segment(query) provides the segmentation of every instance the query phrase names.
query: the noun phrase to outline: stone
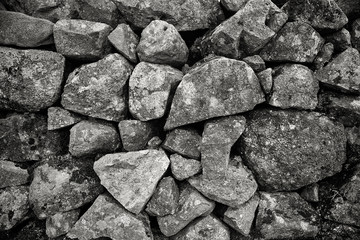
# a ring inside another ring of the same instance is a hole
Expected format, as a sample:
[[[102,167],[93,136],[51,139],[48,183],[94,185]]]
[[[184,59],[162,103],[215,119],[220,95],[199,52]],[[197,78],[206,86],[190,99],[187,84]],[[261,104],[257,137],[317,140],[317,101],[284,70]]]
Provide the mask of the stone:
[[[248,111],[253,109],[256,105],[265,101],[264,96],[259,82],[253,70],[244,62],[223,57],[219,57],[211,60],[195,67],[183,77],[175,93],[169,115],[164,128],[168,130],[184,125],[201,121],[216,117],[232,115],[239,113]]]
[[[224,214],[224,222],[240,233],[246,236],[247,236],[251,233],[250,232],[253,222],[255,218],[255,212],[258,206],[260,199],[258,194],[255,194],[252,198],[243,204],[238,208],[228,208]]]
[[[202,216],[206,216],[210,214],[213,210],[215,206],[215,203],[207,199],[189,185],[188,184],[180,185],[180,192],[179,203],[176,213],[172,214],[162,217],[158,217],[157,219],[161,232],[166,236],[172,236],[176,234],[185,227],[193,220],[198,217]]]
[[[242,8],[249,0],[220,0],[221,5],[227,10],[232,12],[236,12]]]
[[[56,131],[47,131],[47,123],[46,116],[33,113],[20,114],[14,113],[8,115],[4,118],[0,119],[0,161],[4,160],[16,162],[37,161],[44,160],[50,156],[62,154],[66,151],[67,140],[63,133]]]
[[[324,40],[319,33],[314,30],[311,26],[305,23],[301,22],[287,22],[284,26],[272,40],[261,50],[260,55],[265,61],[272,62],[287,62],[308,63],[312,63],[324,44]]]
[[[2,11],[6,11],[7,10],[5,6],[4,7],[3,3],[0,3],[0,10]]]
[[[325,40],[328,42],[332,43],[334,45],[334,49],[339,52],[342,52],[351,47],[351,37],[350,33],[347,29],[343,28],[342,29],[338,31],[325,36]]]
[[[10,161],[0,161],[0,188],[3,188],[12,186],[16,186],[20,185],[25,184],[30,181],[29,180],[29,175],[26,169],[23,169],[14,163]]]
[[[196,129],[188,127],[183,128],[177,128],[169,132],[166,136],[166,138],[162,145],[162,148],[173,153],[177,153],[187,158],[200,159],[200,152],[201,136]]]
[[[268,68],[264,70],[258,73],[257,72],[257,76],[261,85],[262,89],[266,95],[270,94],[273,86],[273,81],[272,74],[273,70],[272,68]]]
[[[94,169],[101,181],[101,184],[108,190],[111,195],[129,211],[136,214],[141,212],[153,194],[158,183],[169,166],[170,161],[163,151],[155,150],[142,150],[142,151],[122,153],[107,154],[95,162]]]
[[[355,49],[356,48],[359,52],[360,50],[360,18],[357,18],[352,24],[351,37],[351,41]]]
[[[51,107],[47,109],[47,129],[50,130],[56,130],[67,127],[71,126],[79,122],[83,119],[80,115],[74,113],[60,107]]]
[[[171,170],[172,174],[177,180],[181,181],[193,176],[201,172],[202,167],[201,166],[201,162],[197,160],[185,158],[178,154],[172,154],[171,156],[170,154]]]
[[[100,153],[109,153],[113,152],[118,149],[121,145],[120,138],[118,133],[115,127],[111,124],[107,122],[99,122],[84,120],[71,127],[70,134],[69,151],[73,156],[78,157]]]
[[[170,66],[150,63],[144,62],[140,62],[135,68],[129,80],[129,110],[133,117],[142,121],[147,121],[161,118],[168,113],[172,98],[175,90],[183,76],[182,72]]]
[[[158,136],[156,136],[152,137],[148,142],[147,145],[147,149],[158,149],[160,148],[162,143],[162,139]]]
[[[115,47],[117,51],[121,54],[128,60],[133,63],[137,63],[138,61],[137,55],[136,52],[136,48],[139,42],[139,38],[133,31],[130,27],[129,25],[123,23],[121,24],[120,24],[109,34],[108,39],[113,46]]]
[[[161,19],[175,26],[178,31],[193,31],[201,29],[207,29],[215,26],[223,20],[224,18],[219,2],[216,0],[182,0],[168,1],[154,0],[137,0],[129,2],[128,0],[114,0],[115,3],[127,22],[129,22],[134,26],[138,28],[145,28],[152,20]]]
[[[60,97],[63,79],[64,68],[65,62],[65,58],[59,54],[54,52],[41,50],[21,50],[4,47],[0,47],[0,59],[3,59],[0,63],[0,109],[35,112],[52,106]]]
[[[135,215],[125,210],[117,201],[107,194],[100,194],[90,208],[84,213],[67,235],[67,237],[73,239],[77,238],[81,240],[86,240],[97,239],[101,237],[104,237],[112,239],[131,240],[135,239],[140,240],[152,240],[153,238],[150,228],[150,223],[147,215],[143,213]]]
[[[99,180],[92,168],[93,162],[88,159],[77,159],[73,158],[69,155],[65,155],[60,157],[54,157],[44,162],[43,162],[34,169],[33,180],[30,186],[29,200],[34,212],[39,219],[44,219],[57,213],[76,209],[94,200],[103,190]]]
[[[62,96],[61,104],[66,109],[85,115],[110,121],[115,121],[117,122],[125,118],[127,111],[127,101],[126,99],[127,83],[133,69],[132,65],[123,57],[119,54],[115,53],[107,56],[97,62],[81,66],[72,72],[67,79]]]
[[[317,223],[318,220],[316,211],[304,200],[295,192],[289,192],[271,193],[261,192],[257,218],[256,221],[256,229],[260,232],[264,239],[297,239],[314,238],[317,234],[319,230]]]
[[[335,0],[336,3],[347,16],[350,19],[356,18],[360,12],[360,0]]]
[[[353,127],[349,128],[345,128],[346,132],[347,140],[347,162],[352,164],[353,163],[360,163],[360,128],[356,127]]]
[[[253,111],[247,120],[247,127],[238,142],[236,149],[241,152],[244,162],[254,174],[261,188],[270,191],[288,191],[295,190],[333,175],[341,171],[343,165],[346,159],[346,137],[343,125],[337,122],[333,122],[327,117],[320,113],[302,111],[280,110],[275,110],[265,109]]]
[[[340,91],[347,93],[360,93],[360,55],[359,51],[353,48],[349,48],[341,53],[328,64],[323,68],[315,72],[314,76],[317,80],[321,82],[327,86]]]
[[[193,239],[200,240],[230,240],[230,233],[229,228],[216,217],[212,214],[205,217],[202,217],[196,220],[172,238],[174,240],[195,240]]]
[[[288,15],[290,21],[300,21],[309,24],[314,28],[319,31],[335,31],[340,29],[348,23],[348,19],[344,12],[339,7],[334,0],[291,0],[282,8]]]
[[[319,202],[319,185],[316,183],[315,183],[308,186],[307,186],[301,191],[300,196],[304,199],[309,202]]]
[[[179,67],[183,66],[186,62],[188,58],[189,51],[187,47],[185,42],[177,30],[173,25],[161,20],[154,20],[142,31],[140,41],[136,49],[140,61],[144,61],[152,63],[165,64],[170,65],[175,67]]]
[[[360,165],[356,165],[354,169],[352,169],[353,173],[351,173],[350,178],[346,180],[346,182],[341,186],[340,191],[341,195],[348,201],[352,203],[360,203]]]
[[[177,185],[174,179],[170,176],[168,177],[164,177],[159,183],[155,191],[147,205],[145,211],[151,216],[166,216],[164,215],[174,214],[178,206],[179,196],[179,190]]]
[[[334,46],[332,43],[328,42],[329,43],[325,43],[314,60],[314,65],[316,70],[318,70],[324,67],[332,58],[332,56],[334,52]]]
[[[28,200],[29,190],[29,186],[13,186],[8,188],[0,189],[0,231],[8,230],[25,219],[30,211],[29,198]]]
[[[360,227],[360,203],[352,203],[348,201],[343,201],[345,202],[341,202],[335,203],[335,204],[330,210],[330,214],[329,218],[333,221],[348,225],[352,225],[358,227]]]
[[[55,238],[65,234],[68,233],[77,221],[79,217],[80,211],[79,209],[77,209],[66,212],[57,213],[51,216],[46,219],[46,235],[50,238]]]
[[[254,56],[249,56],[242,59],[242,61],[246,62],[256,73],[260,72],[266,69],[265,63],[263,59],[258,55],[252,55]]]
[[[273,83],[272,90],[270,95],[269,104],[273,106],[282,108],[283,109],[291,108],[304,109],[314,110],[318,103],[317,94],[319,90],[319,83],[313,76],[313,72],[307,67],[303,65],[299,64],[285,64],[274,68],[273,73]]]
[[[26,47],[30,48],[45,45],[53,44],[54,42],[52,34],[53,34],[53,23],[49,21],[44,19],[36,18],[20,13],[8,11],[0,11],[0,45],[12,45],[20,47]]]
[[[57,52],[63,55],[68,58],[77,60],[86,61],[96,61],[102,58],[106,55],[111,52],[111,47],[109,42],[107,38],[111,31],[112,31],[112,27],[104,23],[94,22],[85,20],[71,19],[63,19],[56,22],[53,29],[54,39],[55,45]]]
[[[220,178],[225,177],[228,173],[227,173],[230,156],[230,152],[232,147],[239,138],[245,129],[246,123],[245,117],[238,115],[233,116],[229,116],[212,120],[206,121],[204,127],[202,135],[201,146],[201,160],[202,170],[204,177],[212,179]]]

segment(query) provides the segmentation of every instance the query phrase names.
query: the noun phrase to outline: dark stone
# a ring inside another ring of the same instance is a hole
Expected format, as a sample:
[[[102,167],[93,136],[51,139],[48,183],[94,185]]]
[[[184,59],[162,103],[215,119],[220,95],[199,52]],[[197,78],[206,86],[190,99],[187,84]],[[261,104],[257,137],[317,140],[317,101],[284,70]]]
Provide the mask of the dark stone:
[[[356,163],[360,163],[360,128],[358,127],[353,127],[351,128],[346,128],[347,142],[347,162],[351,164]]]
[[[352,24],[351,37],[351,41],[355,49],[356,48],[359,52],[360,50],[360,18],[358,19],[356,19]]]
[[[266,66],[264,60],[258,55],[254,55],[252,56],[248,56],[241,60],[245,62],[257,73],[260,72],[264,70],[265,70]]]
[[[46,219],[46,235],[50,238],[55,238],[65,234],[69,232],[69,231],[74,225],[77,221],[79,219],[80,209],[76,209],[67,212],[63,212],[57,213],[51,216]]]
[[[309,202],[319,202],[319,185],[316,183],[315,183],[308,186],[307,186],[301,191],[300,196],[304,199]]]
[[[329,43],[325,43],[314,60],[314,65],[316,70],[318,70],[322,68],[331,60],[334,50],[334,46],[332,43],[328,42]]]
[[[338,31],[331,34],[325,36],[325,40],[328,42],[332,43],[334,46],[335,51],[342,52],[346,50],[347,48],[351,47],[351,37],[350,33],[347,29],[343,28],[342,29]]]

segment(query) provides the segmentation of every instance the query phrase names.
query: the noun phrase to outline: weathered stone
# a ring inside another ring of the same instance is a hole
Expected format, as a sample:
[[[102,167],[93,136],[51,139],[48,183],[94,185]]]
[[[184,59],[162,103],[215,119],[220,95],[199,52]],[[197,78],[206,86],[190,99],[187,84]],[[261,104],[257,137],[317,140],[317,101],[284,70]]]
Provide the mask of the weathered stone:
[[[100,59],[110,52],[111,48],[110,43],[107,38],[112,30],[110,26],[104,23],[94,22],[89,21],[85,20],[71,20],[63,19],[58,21],[57,21],[53,28],[54,40],[57,51],[66,57],[79,60],[90,61],[95,61]]]
[[[350,179],[349,179],[344,183],[340,189],[340,192],[345,199],[350,202],[355,203],[360,203],[360,165],[357,165],[353,171],[354,171],[351,175]]]
[[[318,103],[317,96],[319,89],[319,83],[313,76],[313,72],[307,67],[303,65],[299,64],[286,64],[274,68],[273,75],[273,83],[271,95],[269,100],[269,104],[284,109],[288,108],[307,109],[311,110],[315,109]]]
[[[49,107],[47,111],[47,129],[50,130],[55,130],[71,126],[79,122],[83,119],[80,115],[78,115],[60,107]]]
[[[193,128],[177,128],[173,130],[168,133],[165,140],[162,145],[162,148],[171,152],[180,154],[185,157],[196,159],[200,159],[200,149],[201,137],[197,130]]]
[[[248,56],[241,60],[245,62],[257,73],[260,72],[266,69],[265,63],[263,59],[258,55],[254,55],[252,56]]]
[[[152,137],[148,142],[147,145],[147,149],[158,149],[160,148],[162,143],[162,139],[158,136],[156,136]]]
[[[220,0],[221,5],[227,10],[229,11],[236,12],[242,8],[249,0]]]
[[[181,37],[179,33],[174,26],[164,21],[160,20],[154,20],[142,31],[140,41],[136,49],[140,61],[144,61],[152,63],[165,64],[170,65],[176,67],[180,67],[186,63],[188,56],[189,51],[184,40]]]
[[[348,201],[343,201],[345,202],[337,202],[330,210],[330,216],[328,217],[330,220],[349,225],[353,225],[359,227],[360,227],[360,203],[352,203]]]
[[[335,0],[336,3],[347,16],[350,19],[358,17],[360,13],[360,0]]]
[[[301,191],[300,196],[307,201],[312,202],[319,202],[319,185],[316,183],[315,183],[308,186],[307,186]]]
[[[265,101],[263,93],[261,89],[260,84],[253,70],[244,62],[226,58],[220,57],[211,60],[193,68],[191,71],[184,76],[177,89],[172,104],[171,109],[164,128],[167,130],[180,126],[201,121],[215,117],[231,115],[251,110],[258,104]]]
[[[229,161],[231,148],[239,138],[245,129],[246,121],[245,117],[238,115],[234,116],[230,116],[207,121],[204,126],[204,129],[202,134],[201,151],[201,158],[202,170],[204,177],[212,179],[221,178],[228,174],[227,172]]]
[[[317,55],[321,48],[324,43],[324,39],[309,25],[305,23],[299,22],[288,22],[278,33],[263,49],[260,53],[260,55],[265,61],[276,62],[282,62],[287,61],[291,62],[308,63],[312,63]]]
[[[19,167],[12,162],[8,161],[4,161],[0,160],[0,188],[8,187],[11,186],[15,186],[25,184],[29,181],[29,175],[26,169],[23,169]]]
[[[336,51],[342,52],[346,50],[347,48],[351,47],[351,37],[350,33],[347,29],[343,28],[342,29],[338,31],[331,34],[325,36],[325,40],[333,44]]]
[[[350,237],[350,236],[355,239],[360,238],[360,232],[359,228],[356,227],[343,224],[337,223],[333,221],[324,221],[321,225],[321,230],[318,235],[320,238],[327,239],[325,238],[332,239],[337,239],[335,238],[341,239],[345,239]]]
[[[173,175],[177,180],[181,181],[193,176],[196,174],[200,173],[201,169],[202,169],[200,161],[193,159],[189,159],[185,158],[180,155],[176,154],[172,154],[170,157],[171,167],[171,171]]]
[[[224,222],[226,223],[234,229],[244,235],[249,235],[255,216],[255,212],[258,206],[259,202],[260,199],[258,194],[255,194],[252,198],[238,208],[228,208],[224,215]]]
[[[132,65],[123,57],[119,54],[115,53],[107,56],[97,62],[81,66],[70,74],[65,85],[61,103],[64,108],[84,115],[111,121],[121,121],[125,116],[127,111],[126,96],[127,81],[130,76],[133,69]]]
[[[166,65],[154,64],[152,63],[140,62],[135,68],[129,80],[129,110],[133,117],[142,121],[146,121],[161,118],[168,112],[174,91],[181,80],[183,76],[182,72],[176,69]]]
[[[334,46],[332,43],[328,42],[329,43],[324,44],[322,48],[314,60],[314,65],[316,70],[318,70],[324,67],[324,65],[328,63],[331,59],[334,51]]]
[[[360,128],[358,127],[354,127],[350,128],[345,128],[346,132],[347,140],[347,162],[352,164],[353,163],[360,163]]]
[[[127,24],[120,24],[109,34],[108,38],[110,42],[116,49],[119,53],[120,53],[127,59],[133,63],[137,63],[138,61],[136,52],[136,48],[139,42],[139,38]]]
[[[230,240],[230,233],[229,228],[216,217],[213,215],[208,215],[208,216],[200,218],[196,220],[172,238],[174,240],[195,240],[193,239],[200,240]]]
[[[300,111],[277,111],[265,109],[251,112],[247,124],[247,128],[240,138],[237,148],[241,151],[243,159],[247,165],[253,172],[260,186],[269,191],[286,191],[295,190],[340,172],[346,159],[346,138],[344,128],[342,124],[332,121],[327,117],[319,113]]]
[[[272,193],[260,192],[260,200],[256,222],[256,228],[263,235],[263,239],[299,239],[312,238],[316,236],[319,230],[317,226],[317,213],[311,206],[296,193]]]
[[[36,18],[20,13],[8,11],[0,11],[0,45],[13,45],[21,47],[36,47],[44,45],[53,44],[53,23],[47,20],[43,19]]]
[[[53,158],[41,163],[39,166],[34,169],[34,175],[33,180],[30,186],[29,200],[36,215],[39,219],[43,219],[55,214],[55,213],[68,211],[76,209],[93,200],[101,193],[103,189],[98,178],[92,168],[93,163],[87,159],[75,159],[68,155],[64,155],[66,156]]]
[[[142,213],[138,215],[135,215],[127,211],[115,200],[110,195],[102,194],[97,198],[93,204],[77,222],[67,235],[72,239],[77,238],[81,240],[90,240],[104,237],[112,239],[131,240],[135,239],[138,240],[152,240],[153,238],[150,228],[149,220],[146,214]]]
[[[213,210],[215,206],[215,203],[207,199],[189,185],[188,184],[180,185],[180,192],[179,203],[176,213],[162,217],[157,218],[160,229],[162,233],[166,236],[172,236],[176,234],[197,217],[209,215]]]
[[[12,114],[7,116],[6,118],[0,119],[0,160],[5,160],[17,162],[33,161],[37,161],[45,159],[50,156],[60,154],[64,152],[66,147],[66,141],[63,133],[55,131],[47,131],[47,121],[45,116],[38,114],[24,113],[26,114]]]
[[[157,184],[169,166],[170,161],[163,151],[153,150],[142,150],[142,151],[123,153],[108,154],[96,161],[94,165],[94,169],[101,181],[101,184],[109,191],[112,196],[124,206],[127,210],[136,214],[141,212],[154,192]]]
[[[272,68],[268,68],[264,70],[258,73],[257,72],[257,76],[261,85],[262,89],[265,93],[266,94],[270,94],[273,86],[273,82],[272,73],[273,69]]]
[[[178,206],[179,196],[179,190],[177,185],[175,181],[172,177],[164,177],[159,183],[155,191],[147,205],[146,210],[147,213],[152,216],[163,216],[171,214],[174,214]]]
[[[27,186],[14,186],[3,189],[0,189],[0,231],[8,230],[26,218],[27,215],[30,210],[29,199],[28,201],[29,189]]]
[[[77,221],[79,217],[80,212],[79,208],[74,210],[66,212],[57,213],[51,216],[46,219],[46,233],[49,238],[55,238],[65,234],[69,232],[69,231],[74,225]]]
[[[20,111],[38,111],[51,106],[59,99],[61,92],[61,86],[63,79],[63,75],[65,62],[65,58],[59,54],[51,51],[35,50],[19,50],[11,48],[0,47],[0,109],[6,109]]]
[[[360,18],[354,21],[352,25],[351,38],[352,43],[355,49],[356,48],[359,52],[360,50]]]

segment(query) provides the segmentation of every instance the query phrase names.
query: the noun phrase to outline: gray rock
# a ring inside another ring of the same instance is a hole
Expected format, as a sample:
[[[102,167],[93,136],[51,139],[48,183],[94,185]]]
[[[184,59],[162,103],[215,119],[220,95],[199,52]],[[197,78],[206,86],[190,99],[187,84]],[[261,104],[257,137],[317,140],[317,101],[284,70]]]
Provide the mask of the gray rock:
[[[46,235],[50,238],[55,238],[65,234],[69,232],[71,228],[72,228],[79,218],[80,210],[76,209],[66,212],[57,213],[51,216],[46,219]]]
[[[344,183],[340,189],[340,192],[345,199],[350,202],[355,203],[359,203],[360,205],[360,165],[357,165],[353,171],[355,171],[351,174],[349,179]]]
[[[11,186],[15,186],[25,184],[29,181],[29,175],[26,169],[23,169],[18,166],[14,163],[9,161],[4,161],[0,160],[0,188],[8,187]]]
[[[273,75],[273,82],[272,91],[270,95],[269,104],[273,106],[282,108],[283,109],[291,108],[304,109],[308,109],[312,110],[315,109],[318,103],[317,94],[319,90],[319,83],[313,76],[313,72],[307,67],[300,64],[285,64],[274,68]]]
[[[127,210],[136,214],[141,212],[154,192],[157,184],[169,166],[170,161],[163,151],[153,150],[142,150],[142,151],[123,153],[108,154],[96,161],[94,165],[94,169],[101,181],[101,183],[117,201],[121,203]]]
[[[241,60],[245,62],[257,73],[260,72],[266,69],[265,63],[263,59],[258,55],[254,55],[252,56],[248,56]]]
[[[347,48],[351,47],[351,37],[350,33],[347,29],[343,28],[342,29],[338,31],[331,34],[325,36],[325,40],[333,44],[336,51],[342,52],[346,50]]]
[[[36,18],[20,13],[8,11],[0,11],[0,45],[12,45],[20,47],[28,47],[28,48],[41,46],[44,45],[53,44],[54,42],[52,34],[53,34],[53,23],[49,21],[44,19]]]
[[[181,80],[183,76],[182,72],[176,69],[166,65],[154,64],[152,63],[140,62],[135,68],[129,80],[129,110],[133,117],[143,121],[145,121],[162,118],[166,113],[167,115],[170,106],[174,91]]]
[[[184,40],[181,37],[179,33],[174,26],[164,21],[160,20],[154,20],[142,31],[140,41],[136,49],[140,61],[144,61],[152,63],[165,64],[170,65],[175,67],[179,67],[183,66],[186,62],[188,58],[189,51]]]
[[[329,43],[325,43],[314,60],[314,65],[316,70],[318,70],[324,67],[324,65],[328,63],[331,59],[334,51],[334,46],[332,43],[328,42]]]
[[[242,8],[249,0],[220,0],[221,5],[227,10],[229,11],[236,12]]]
[[[162,139],[158,136],[156,136],[152,137],[148,142],[147,145],[147,149],[158,149],[160,148],[162,143]]]
[[[137,63],[138,61],[136,52],[136,48],[139,42],[139,38],[127,24],[120,24],[109,34],[108,38],[110,42],[116,49],[119,53],[120,53],[127,59],[133,63]]]
[[[359,51],[360,51],[360,18],[359,18],[355,20],[352,25],[351,36],[351,40],[354,47],[355,48]]]
[[[309,25],[305,23],[299,22],[288,22],[268,44],[264,47],[260,53],[260,55],[265,61],[276,62],[285,62],[312,63],[324,44],[324,40],[319,33],[318,33]]]
[[[309,202],[319,202],[319,185],[316,183],[315,183],[308,186],[307,186],[301,191],[300,196],[304,199]]]
[[[184,76],[176,91],[168,118],[164,128],[167,130],[180,126],[201,121],[220,116],[227,116],[251,110],[258,104],[265,101],[264,94],[261,89],[260,84],[253,70],[244,62],[226,58],[220,57],[211,60],[195,67]]]
[[[177,180],[181,181],[193,176],[201,172],[202,167],[201,166],[201,162],[197,160],[185,158],[178,154],[172,154],[170,157],[171,166],[171,170],[172,174]]]
[[[74,113],[60,107],[51,107],[47,109],[47,126],[48,130],[55,130],[71,126],[79,122],[83,119],[80,115]]]
[[[347,16],[349,19],[356,18],[360,12],[360,0],[335,0],[336,3]]]
[[[258,73],[257,72],[257,76],[261,85],[262,89],[263,90],[265,94],[270,94],[273,86],[273,82],[272,73],[273,69],[272,68],[268,68],[264,70]]]
[[[260,186],[269,191],[286,191],[295,190],[340,172],[346,159],[346,138],[344,128],[342,124],[332,121],[327,117],[319,113],[300,111],[277,111],[265,109],[251,112],[247,124],[247,128],[240,138],[237,148],[242,154],[244,160],[247,165],[253,172]]]
[[[135,215],[127,211],[115,200],[110,196],[102,193],[95,201],[92,205],[76,223],[66,236],[72,239],[77,238],[81,240],[86,240],[97,239],[101,237],[105,237],[113,239],[130,240],[136,239],[137,240],[152,240],[153,238],[150,228],[150,223],[147,215],[143,213]]]
[[[356,127],[351,127],[353,128],[345,128],[346,132],[347,140],[347,162],[352,164],[353,163],[360,163],[360,128]]]
[[[132,65],[123,57],[119,54],[115,53],[109,55],[95,63],[84,65],[72,72],[69,76],[63,91],[61,104],[62,104],[64,108],[84,115],[111,121],[119,121],[124,119],[127,112],[127,107],[125,94],[127,87],[127,81],[133,69]]]
[[[53,29],[54,39],[57,52],[61,53],[63,55],[68,58],[79,60],[88,61],[95,61],[103,58],[106,54],[110,53],[111,48],[110,43],[107,38],[112,30],[110,26],[104,23],[95,22],[84,20],[71,20],[63,19],[56,22]]]
[[[347,201],[343,201],[345,202],[337,202],[330,210],[330,216],[326,218],[328,218],[333,221],[348,225],[352,225],[358,227],[360,227],[360,203],[354,203]]]
[[[51,51],[35,50],[19,50],[11,48],[0,47],[0,59],[3,59],[0,63],[0,109],[6,109],[20,111],[38,111],[51,106],[59,99],[61,92],[61,85],[63,81],[63,75],[65,62],[65,58],[59,54]]]

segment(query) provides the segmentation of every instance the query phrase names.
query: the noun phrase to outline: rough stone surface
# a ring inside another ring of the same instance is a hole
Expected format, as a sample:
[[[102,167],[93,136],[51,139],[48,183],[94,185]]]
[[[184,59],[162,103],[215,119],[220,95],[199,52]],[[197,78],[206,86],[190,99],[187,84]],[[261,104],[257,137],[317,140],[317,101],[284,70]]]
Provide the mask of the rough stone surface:
[[[265,70],[266,67],[265,64],[264,60],[258,55],[252,55],[254,56],[249,56],[241,60],[247,63],[256,73]]]
[[[349,179],[344,183],[340,189],[340,192],[345,199],[350,202],[355,203],[360,203],[360,165],[357,165],[353,171],[354,171],[351,175]]]
[[[346,128],[347,144],[347,162],[352,163],[359,163],[360,161],[360,128],[358,127],[353,127],[351,128]]]
[[[351,36],[351,40],[354,47],[355,48],[359,51],[360,51],[360,18],[356,20],[355,20],[352,25]]]
[[[332,43],[328,42],[329,43],[324,44],[322,48],[314,60],[314,65],[316,70],[318,70],[324,67],[324,65],[328,63],[331,59],[334,52],[334,46]]]
[[[74,225],[77,221],[79,217],[80,211],[79,209],[78,209],[66,212],[57,213],[51,216],[46,219],[46,235],[50,238],[55,238],[65,234],[69,232],[69,231]]]
[[[0,109],[6,109],[20,111],[38,111],[51,106],[57,101],[61,93],[61,86],[63,79],[63,75],[65,62],[65,58],[59,54],[54,52],[39,50],[20,50],[4,47],[0,47]]]
[[[242,8],[249,0],[221,0],[220,2],[223,7],[227,10],[229,11],[236,12]]]
[[[25,184],[29,181],[29,175],[26,169],[23,169],[19,167],[14,163],[9,161],[1,161],[0,159],[0,188],[8,187],[11,186],[15,186]]]
[[[350,33],[347,29],[343,28],[342,29],[338,31],[331,34],[325,36],[325,40],[333,44],[336,51],[342,52],[346,50],[347,48],[351,47],[351,37]]]
[[[258,104],[265,101],[264,94],[261,89],[260,84],[253,70],[244,62],[226,58],[221,56],[195,67],[184,76],[177,89],[172,104],[171,109],[164,128],[167,130],[180,126],[201,121],[215,117],[231,115],[251,110]]]
[[[109,191],[112,196],[124,206],[127,210],[136,214],[141,212],[154,192],[157,184],[169,166],[170,161],[163,151],[153,150],[142,150],[142,151],[123,153],[108,154],[96,161],[93,168],[101,180],[101,184]]]
[[[304,199],[309,202],[319,202],[319,185],[316,183],[315,183],[308,186],[307,186],[301,191],[300,196]]]
[[[347,16],[350,19],[356,18],[360,12],[360,0],[335,0],[336,3]]]
[[[57,51],[66,57],[78,60],[95,61],[100,59],[111,51],[110,44],[107,38],[112,30],[110,26],[104,23],[95,22],[84,20],[73,20],[64,19],[57,21],[53,28],[54,40]]]
[[[174,26],[164,21],[160,20],[154,20],[142,31],[140,41],[136,49],[140,61],[144,61],[154,63],[163,64],[167,64],[176,67],[180,67],[185,64],[188,58],[189,51],[184,40],[183,40],[178,32]]]
[[[87,159],[75,159],[68,155],[61,157],[57,157],[41,163],[36,169],[35,167],[33,180],[30,186],[29,200],[36,215],[40,219],[44,219],[59,212],[69,211],[80,207],[96,198],[103,190],[99,180],[92,168],[93,163]]]
[[[247,165],[253,172],[260,186],[264,189],[272,191],[288,191],[297,189],[333,175],[342,170],[342,165],[346,159],[346,137],[343,125],[332,121],[327,117],[319,113],[299,111],[276,111],[267,109],[252,112],[247,122],[247,128],[241,137],[237,148],[241,153],[243,158]]]
[[[265,93],[266,94],[270,94],[273,86],[273,81],[272,74],[273,70],[272,68],[268,68],[258,73],[257,76],[261,85],[262,89]]]
[[[108,195],[102,194],[97,198],[93,204],[77,222],[67,235],[72,239],[77,238],[80,240],[90,240],[104,237],[112,239],[131,240],[135,239],[140,240],[152,240],[153,238],[150,228],[149,220],[146,214],[142,213],[138,215],[135,215],[125,210],[118,202]]]
[[[333,221],[348,225],[352,225],[358,227],[360,227],[360,203],[352,203],[348,201],[343,201],[345,202],[339,202],[334,205],[330,210],[330,214],[329,218]]]
[[[142,121],[145,121],[162,118],[168,112],[173,95],[174,92],[177,86],[182,79],[183,73],[175,68],[165,65],[156,64],[144,62],[140,62],[135,68],[129,80],[129,110],[133,117]]]
[[[264,47],[260,53],[260,55],[265,61],[276,62],[288,62],[309,63],[313,62],[318,53],[321,49],[324,43],[324,39],[309,25],[305,23],[299,22],[288,22],[268,44]]]
[[[83,119],[80,115],[74,113],[60,107],[51,107],[47,109],[47,129],[50,130],[55,130],[71,126],[79,122]]]
[[[115,53],[107,56],[97,62],[81,66],[70,74],[65,85],[61,103],[64,108],[84,115],[111,121],[118,121],[123,120],[127,112],[126,96],[127,81],[130,76],[133,69],[132,65],[123,57],[119,54]]]
[[[177,180],[181,181],[193,176],[196,174],[200,173],[201,169],[202,169],[200,161],[193,159],[191,159],[185,158],[178,154],[172,154],[170,157],[171,167],[171,171],[173,175]]]
[[[162,143],[162,139],[158,136],[156,136],[152,137],[148,142],[147,145],[147,149],[158,149],[160,148]]]

